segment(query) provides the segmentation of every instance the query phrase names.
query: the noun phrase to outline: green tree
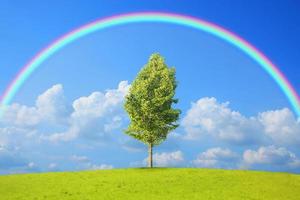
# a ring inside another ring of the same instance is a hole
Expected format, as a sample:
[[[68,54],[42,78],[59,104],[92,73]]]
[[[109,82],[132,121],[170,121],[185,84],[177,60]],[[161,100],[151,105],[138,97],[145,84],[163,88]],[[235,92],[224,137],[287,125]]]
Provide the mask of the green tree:
[[[170,68],[166,65],[163,57],[156,53],[151,55],[148,62],[141,70],[132,84],[128,94],[126,97],[124,106],[130,118],[130,123],[125,133],[141,141],[148,146],[148,163],[149,167],[153,168],[152,154],[153,156],[153,146],[158,145],[166,139],[169,132],[178,127],[177,123],[181,110],[172,108],[172,105],[178,102],[174,97],[177,84],[175,76],[175,68]]]

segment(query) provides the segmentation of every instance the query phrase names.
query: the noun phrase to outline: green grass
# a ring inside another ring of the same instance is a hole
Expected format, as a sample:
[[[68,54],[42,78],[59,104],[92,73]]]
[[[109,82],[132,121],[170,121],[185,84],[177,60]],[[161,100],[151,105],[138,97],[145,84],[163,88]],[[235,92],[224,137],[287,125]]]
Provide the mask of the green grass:
[[[259,172],[255,171],[225,170],[203,169],[178,169],[158,168],[156,169],[122,169],[93,171],[73,172],[65,172],[0,176],[0,200],[7,200],[13,199],[20,200],[24,199],[28,200],[33,199],[53,199],[57,200],[74,199],[82,200],[93,199],[111,199],[115,200],[120,199],[137,199],[141,200],[146,199],[160,199],[167,200],[186,199],[190,200],[195,199],[228,199],[232,200],[237,199],[247,199],[251,200],[260,199],[280,200],[287,199],[300,199],[300,175],[284,173]]]

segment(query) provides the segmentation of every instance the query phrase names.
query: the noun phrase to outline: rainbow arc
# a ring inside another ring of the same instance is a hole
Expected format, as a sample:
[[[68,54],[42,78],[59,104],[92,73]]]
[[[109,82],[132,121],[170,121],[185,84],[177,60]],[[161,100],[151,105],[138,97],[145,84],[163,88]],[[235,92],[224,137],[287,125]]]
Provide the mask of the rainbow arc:
[[[91,23],[89,23],[70,32],[57,39],[33,57],[20,71],[8,86],[0,98],[0,106],[3,113],[4,108],[11,103],[15,95],[30,76],[42,63],[62,48],[78,39],[96,31],[120,25],[135,23],[141,23],[154,22],[176,24],[192,28],[209,33],[225,41],[239,49],[260,65],[266,72],[275,81],[287,98],[297,116],[300,117],[300,99],[296,91],[284,75],[265,55],[252,45],[242,38],[235,34],[215,24],[196,18],[188,16],[170,13],[158,12],[142,12],[138,13],[133,13],[118,15],[97,20]]]

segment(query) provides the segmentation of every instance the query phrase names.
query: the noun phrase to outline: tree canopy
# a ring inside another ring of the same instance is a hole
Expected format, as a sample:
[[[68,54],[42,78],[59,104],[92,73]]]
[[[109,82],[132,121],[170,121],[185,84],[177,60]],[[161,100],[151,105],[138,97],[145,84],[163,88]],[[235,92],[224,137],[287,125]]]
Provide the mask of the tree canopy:
[[[141,141],[149,146],[149,160],[151,156],[151,168],[152,166],[152,148],[154,145],[158,145],[167,138],[168,133],[178,127],[177,121],[181,111],[172,107],[172,106],[178,102],[178,99],[174,98],[177,85],[175,74],[175,68],[170,68],[166,65],[163,57],[160,54],[156,53],[151,55],[148,62],[140,71],[131,86],[128,94],[126,97],[124,106],[130,118],[130,123],[125,133]]]

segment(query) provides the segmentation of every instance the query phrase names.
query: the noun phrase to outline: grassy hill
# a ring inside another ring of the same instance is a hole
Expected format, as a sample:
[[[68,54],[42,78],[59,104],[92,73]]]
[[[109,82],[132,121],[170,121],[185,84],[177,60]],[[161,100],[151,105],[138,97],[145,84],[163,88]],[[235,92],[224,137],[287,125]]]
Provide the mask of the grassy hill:
[[[65,172],[34,174],[10,175],[0,176],[0,200],[19,199],[53,199],[57,200],[74,199],[82,200],[95,199],[111,199],[115,200],[120,199],[162,199],[164,200],[189,199],[228,199],[232,200],[237,199],[247,199],[251,200],[260,199],[270,199],[274,200],[293,199],[300,199],[300,175],[284,173],[279,173],[248,171],[230,170],[198,169],[178,169],[158,168],[156,169],[122,169],[94,171],[72,172]]]

